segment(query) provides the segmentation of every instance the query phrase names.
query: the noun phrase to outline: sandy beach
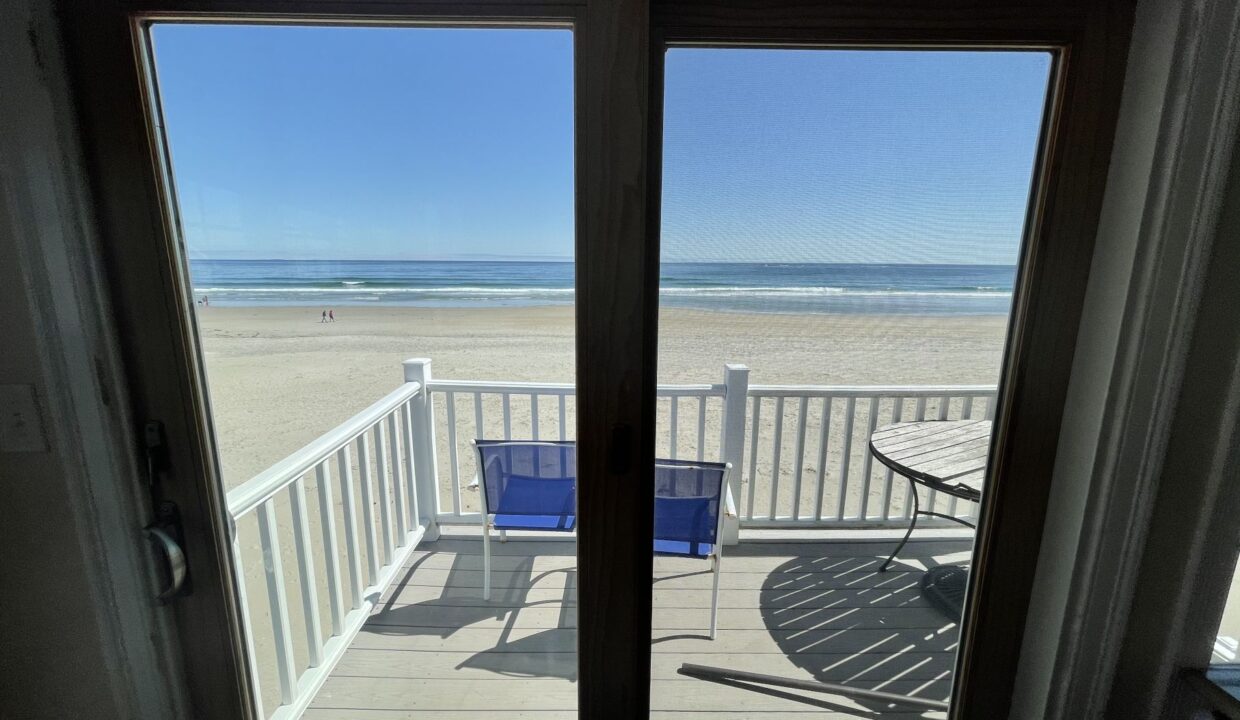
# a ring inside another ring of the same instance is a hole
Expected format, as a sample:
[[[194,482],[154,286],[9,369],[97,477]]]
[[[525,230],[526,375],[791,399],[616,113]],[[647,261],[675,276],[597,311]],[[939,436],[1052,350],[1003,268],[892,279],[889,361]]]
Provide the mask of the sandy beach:
[[[199,309],[200,330],[226,484],[234,487],[299,448],[394,389],[402,380],[401,360],[413,357],[431,357],[435,377],[446,379],[570,382],[574,377],[573,312],[570,307],[489,308],[340,308],[335,323],[320,324],[318,308],[211,308]],[[996,382],[1007,318],[998,316],[940,316],[747,314],[673,309],[661,313],[659,369],[660,383],[720,382],[725,362],[747,364],[754,384],[988,384]]]

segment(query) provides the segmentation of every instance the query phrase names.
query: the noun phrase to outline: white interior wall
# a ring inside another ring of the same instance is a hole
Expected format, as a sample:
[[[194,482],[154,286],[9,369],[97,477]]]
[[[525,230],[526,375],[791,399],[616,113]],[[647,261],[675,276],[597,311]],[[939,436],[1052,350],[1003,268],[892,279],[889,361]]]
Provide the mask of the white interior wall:
[[[8,453],[0,447],[0,575],[0,639],[0,717],[83,717],[92,709],[104,717],[120,717],[120,709],[104,674],[98,671],[106,663],[105,638],[92,605],[94,598],[85,570],[86,556],[70,513],[69,473],[52,447],[60,445],[59,429],[47,421],[48,378],[37,350],[39,340],[31,319],[35,313],[25,290],[13,236],[17,230],[10,211],[16,196],[8,186],[11,155],[1,155],[0,256],[0,330],[0,383],[19,386],[10,392],[33,392],[43,418],[43,450]],[[0,69],[8,78],[11,47],[7,37],[0,41]],[[8,26],[11,4],[0,8],[0,27]],[[0,413],[8,417],[16,408],[0,406]]]

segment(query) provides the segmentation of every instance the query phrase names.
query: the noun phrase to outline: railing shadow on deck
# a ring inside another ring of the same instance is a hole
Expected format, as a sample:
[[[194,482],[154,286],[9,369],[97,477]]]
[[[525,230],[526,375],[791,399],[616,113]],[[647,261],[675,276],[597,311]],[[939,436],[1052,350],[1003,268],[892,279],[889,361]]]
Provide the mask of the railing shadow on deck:
[[[772,567],[752,588],[755,604],[732,609],[756,609],[769,647],[776,651],[761,671],[935,699],[946,699],[950,692],[959,627],[921,597],[919,583],[923,570],[967,552],[967,542],[935,540],[912,543],[887,573],[877,571],[891,543],[877,542],[844,550],[834,543],[797,544],[797,555]],[[571,568],[572,551],[546,553],[546,544],[523,555],[527,543],[517,539],[505,545],[503,572],[511,573],[490,602],[480,599],[476,539],[435,542],[403,570],[367,625],[370,633],[447,638],[469,627],[486,626],[499,633],[492,646],[467,656],[455,668],[483,670],[506,677],[551,677],[576,681],[575,570]],[[857,700],[847,709],[839,697],[729,682],[733,687],[864,718],[907,709],[874,701]],[[700,633],[675,628],[654,630],[651,650],[677,641],[694,640],[684,657],[715,652],[717,642]],[[746,558],[787,557],[790,546],[755,543],[733,547],[723,560],[743,563]],[[539,629],[519,624],[522,611],[550,607],[560,611],[554,627]],[[655,587],[695,582],[693,577],[710,571],[678,572],[671,568],[654,579]],[[410,603],[399,602],[406,589],[434,597]],[[567,573],[563,587],[546,587],[548,578]],[[731,628],[721,623],[720,636],[757,627]],[[433,573],[434,583],[419,579],[419,572]],[[550,556],[561,562],[538,562]]]

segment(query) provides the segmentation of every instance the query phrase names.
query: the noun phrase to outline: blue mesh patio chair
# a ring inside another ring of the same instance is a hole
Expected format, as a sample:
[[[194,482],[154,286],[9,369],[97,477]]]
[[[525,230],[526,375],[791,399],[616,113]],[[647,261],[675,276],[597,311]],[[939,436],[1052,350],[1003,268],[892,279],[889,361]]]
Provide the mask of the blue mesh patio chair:
[[[724,479],[729,466],[723,463],[655,459],[654,551],[656,555],[698,558],[712,560],[713,579],[710,628],[710,639],[716,637],[719,582],[721,569],[722,549],[720,539],[723,516],[723,495]]]
[[[482,486],[483,540],[483,598],[490,600],[490,548],[491,530],[524,530],[571,532],[575,530],[576,508],[576,464],[575,443],[571,441],[507,441],[475,440],[479,472],[476,482]]]

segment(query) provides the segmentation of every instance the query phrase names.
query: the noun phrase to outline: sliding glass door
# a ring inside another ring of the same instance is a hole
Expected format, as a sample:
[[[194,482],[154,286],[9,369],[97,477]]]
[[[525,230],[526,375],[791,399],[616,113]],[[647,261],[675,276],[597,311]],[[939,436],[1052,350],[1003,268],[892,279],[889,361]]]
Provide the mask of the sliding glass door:
[[[658,425],[655,486],[656,561],[652,661],[652,712],[707,708],[718,711],[867,714],[947,711],[963,605],[1012,300],[1020,260],[1053,59],[1044,51],[670,47],[665,55],[661,227]],[[728,463],[722,488],[705,482],[716,463]]]
[[[1011,697],[1114,121],[1131,10],[1123,3],[869,5],[611,0],[540,3],[306,2],[235,5],[207,0],[107,0],[64,19],[102,247],[129,382],[127,403],[145,445],[153,519],[183,544],[191,581],[167,597],[195,706],[204,717],[354,717],[359,714],[593,717],[822,710],[881,713],[911,708],[997,718]],[[914,423],[970,423],[951,427],[930,469],[897,440]],[[896,548],[913,518],[922,529]]]
[[[259,717],[389,711],[505,714],[534,704],[542,711],[572,714],[576,707],[574,264],[573,35],[569,28],[462,28],[155,22],[146,27],[160,140],[166,147],[184,283],[179,304],[187,310],[209,402],[208,418],[219,463],[244,635]]]

